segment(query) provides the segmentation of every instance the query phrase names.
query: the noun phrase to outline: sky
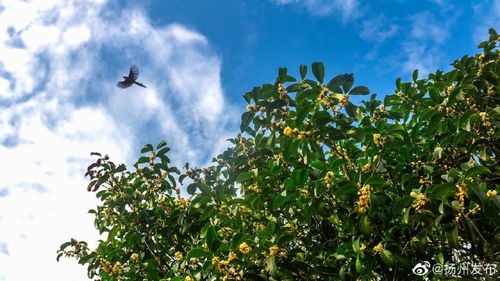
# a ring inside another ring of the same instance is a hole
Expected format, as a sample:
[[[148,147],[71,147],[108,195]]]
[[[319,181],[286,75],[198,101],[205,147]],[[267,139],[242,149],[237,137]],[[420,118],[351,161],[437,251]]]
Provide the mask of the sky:
[[[171,148],[170,156],[176,165],[205,166],[228,146],[226,139],[237,135],[241,115],[245,110],[244,93],[263,83],[274,83],[279,67],[287,67],[290,75],[298,77],[299,65],[322,61],[325,65],[327,80],[341,73],[354,73],[356,85],[365,85],[380,97],[393,92],[395,78],[409,80],[414,69],[419,69],[421,78],[438,69],[446,71],[454,59],[477,53],[476,44],[486,39],[488,27],[500,28],[500,0],[466,1],[436,0],[409,1],[401,0],[159,0],[131,1],[101,0],[0,0],[0,281],[85,281],[86,269],[73,260],[63,259],[58,264],[55,259],[58,246],[72,237],[95,244],[98,236],[93,227],[93,217],[86,212],[98,203],[93,194],[86,191],[88,180],[83,176],[88,165],[93,161],[90,152],[96,151],[108,154],[115,163],[124,163],[131,167],[145,143],[157,144],[164,138]],[[140,70],[139,81],[148,86],[120,89],[115,86],[132,64],[137,64]]]

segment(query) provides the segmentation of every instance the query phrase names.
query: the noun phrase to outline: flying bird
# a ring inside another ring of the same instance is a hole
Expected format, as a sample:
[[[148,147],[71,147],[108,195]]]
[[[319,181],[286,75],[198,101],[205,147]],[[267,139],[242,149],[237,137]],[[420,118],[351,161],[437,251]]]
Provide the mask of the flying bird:
[[[139,73],[139,70],[137,66],[135,65],[131,65],[129,75],[127,76],[122,76],[124,80],[117,83],[117,87],[122,88],[127,88],[134,84],[145,88],[147,87],[143,84],[136,81],[138,77]]]

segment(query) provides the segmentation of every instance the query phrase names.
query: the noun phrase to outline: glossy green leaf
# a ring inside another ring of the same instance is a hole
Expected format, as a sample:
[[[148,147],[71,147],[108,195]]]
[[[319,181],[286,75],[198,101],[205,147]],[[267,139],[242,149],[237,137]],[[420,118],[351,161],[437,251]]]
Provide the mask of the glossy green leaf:
[[[314,62],[312,65],[312,70],[313,74],[318,81],[319,83],[323,83],[324,79],[324,66],[322,62]]]

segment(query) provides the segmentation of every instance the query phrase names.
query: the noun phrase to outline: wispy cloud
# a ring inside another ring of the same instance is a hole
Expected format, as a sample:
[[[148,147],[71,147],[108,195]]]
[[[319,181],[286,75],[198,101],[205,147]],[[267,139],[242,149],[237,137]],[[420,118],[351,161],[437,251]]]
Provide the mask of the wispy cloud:
[[[449,35],[449,31],[448,28],[451,22],[447,20],[438,20],[436,16],[432,13],[428,11],[424,11],[414,15],[410,17],[411,23],[411,29],[410,38],[413,40],[428,40],[432,43],[436,43],[439,44],[445,41]]]
[[[373,17],[366,20],[362,23],[362,29],[360,35],[362,39],[378,42],[382,42],[396,35],[400,29],[399,25],[389,20],[383,15],[379,15]]]
[[[330,15],[335,13],[339,13],[341,17],[343,22],[358,18],[361,14],[360,10],[360,6],[358,0],[272,0],[276,3],[280,5],[288,5],[292,4],[297,5],[301,7],[305,7],[309,12],[315,15],[324,16]]]
[[[472,6],[473,10],[473,15],[477,20],[478,23],[474,29],[474,33],[472,35],[474,42],[477,44],[483,41],[487,40],[487,31],[489,28],[493,28],[500,32],[500,0],[487,0],[478,2]]]
[[[220,82],[220,60],[211,50],[209,42],[202,34],[178,24],[154,27],[138,7],[120,12],[108,8],[108,1],[6,1],[0,11],[0,153],[0,226],[2,233],[0,240],[0,280],[86,280],[85,269],[73,262],[55,263],[55,252],[60,244],[71,237],[95,241],[96,235],[92,230],[92,217],[85,212],[96,204],[96,199],[85,191],[86,180],[81,176],[91,160],[88,153],[95,151],[107,153],[117,162],[129,163],[134,160],[136,152],[145,141],[156,143],[165,137],[172,148],[172,158],[176,165],[186,162],[201,164],[225,147],[225,141],[238,118],[232,106],[225,101]],[[126,74],[131,63],[137,63],[141,68],[140,78],[149,88],[118,89],[114,85],[121,75]],[[31,270],[23,270],[27,264]]]

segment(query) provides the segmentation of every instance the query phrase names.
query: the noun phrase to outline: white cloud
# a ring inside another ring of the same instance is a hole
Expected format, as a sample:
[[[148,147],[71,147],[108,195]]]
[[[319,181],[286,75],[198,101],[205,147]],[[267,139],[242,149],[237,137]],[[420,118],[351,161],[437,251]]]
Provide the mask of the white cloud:
[[[475,27],[472,36],[475,43],[478,44],[488,39],[488,28],[494,28],[497,32],[500,32],[500,0],[485,0],[487,1],[482,1],[472,6],[473,10],[473,14],[477,21],[478,22]]]
[[[358,0],[273,0],[279,5],[287,5],[292,4],[297,5],[301,7],[305,7],[309,12],[315,15],[323,16],[330,15],[334,13],[340,13],[343,22],[358,18],[361,14],[360,10],[360,6]]]
[[[0,156],[0,225],[0,281],[26,280],[54,281],[63,280],[87,280],[85,269],[73,261],[55,262],[55,253],[59,245],[72,237],[94,242],[97,237],[93,230],[92,217],[85,212],[97,204],[93,194],[88,194],[85,189],[87,181],[82,177],[87,165],[91,163],[90,152],[97,151],[109,154],[116,163],[133,161],[145,138],[155,144],[165,137],[173,151],[171,157],[176,164],[190,163],[201,165],[224,148],[224,141],[238,116],[224,98],[220,83],[220,60],[211,50],[208,40],[201,34],[178,24],[154,27],[138,8],[114,13],[106,7],[106,1],[26,1],[6,0],[0,13],[0,132]],[[127,75],[130,63],[137,63],[142,71],[138,79],[149,88],[132,87],[124,90],[116,88],[115,84],[121,75]]]
[[[438,68],[441,62],[443,55],[438,47],[427,46],[427,45],[417,41],[410,41],[402,44],[401,49],[404,55],[404,58],[402,62],[403,72],[406,73],[410,73],[417,69],[419,70],[419,75],[421,77],[434,71]]]
[[[443,43],[447,39],[449,35],[449,31],[448,27],[450,22],[446,20],[438,20],[434,14],[428,11],[424,11],[416,14],[411,17],[411,35],[412,39],[421,40],[429,40],[433,42],[438,44]]]
[[[380,16],[375,16],[364,21],[362,25],[362,29],[360,35],[361,38],[367,40],[378,42],[382,42],[396,35],[400,29],[400,25],[390,22],[384,15],[378,15]]]

